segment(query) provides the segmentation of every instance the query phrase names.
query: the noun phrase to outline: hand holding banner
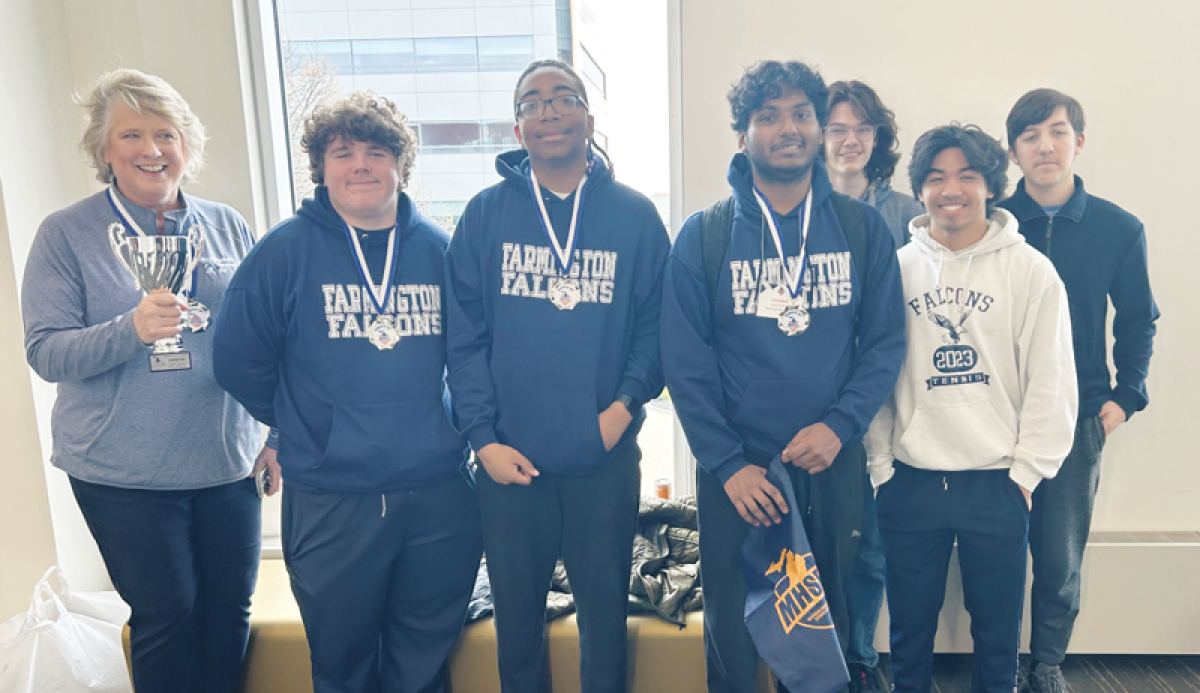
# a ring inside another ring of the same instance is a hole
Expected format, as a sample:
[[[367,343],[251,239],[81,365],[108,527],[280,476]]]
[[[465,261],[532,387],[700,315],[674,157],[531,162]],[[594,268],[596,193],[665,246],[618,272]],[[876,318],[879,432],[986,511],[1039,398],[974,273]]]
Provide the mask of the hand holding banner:
[[[793,692],[814,693],[834,693],[848,685],[849,675],[835,630],[818,571],[798,509],[790,478],[777,455],[767,468],[767,479],[783,493],[790,510],[782,523],[751,528],[743,545],[743,573],[746,584],[745,622],[759,655],[783,685]]]

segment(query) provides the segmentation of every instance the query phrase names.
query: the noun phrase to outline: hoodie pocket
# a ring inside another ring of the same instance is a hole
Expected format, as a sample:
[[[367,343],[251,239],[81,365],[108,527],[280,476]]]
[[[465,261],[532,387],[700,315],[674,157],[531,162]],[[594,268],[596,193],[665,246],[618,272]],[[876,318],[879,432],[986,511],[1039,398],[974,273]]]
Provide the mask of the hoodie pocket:
[[[937,407],[916,409],[896,445],[896,457],[920,467],[936,469],[961,470],[1001,467],[1004,460],[1011,461],[1014,454],[1017,440],[1015,431],[1003,421],[989,400]]]
[[[782,448],[803,428],[819,421],[824,417],[827,404],[834,401],[832,379],[821,373],[802,380],[794,379],[750,380],[732,420],[733,425],[750,445],[761,448],[765,452],[770,452],[766,446]]]
[[[362,473],[366,479],[377,478],[404,469],[431,469],[448,457],[460,458],[465,445],[462,438],[449,422],[442,399],[438,397],[424,400],[373,405],[361,405],[335,408],[329,440],[321,465],[324,471],[340,474]]]
[[[599,413],[595,393],[554,389],[540,386],[512,383],[501,400],[510,403],[501,410],[496,427],[501,440],[515,448],[524,455],[537,467],[545,466],[552,470],[567,467],[585,467],[606,455],[598,420]]]

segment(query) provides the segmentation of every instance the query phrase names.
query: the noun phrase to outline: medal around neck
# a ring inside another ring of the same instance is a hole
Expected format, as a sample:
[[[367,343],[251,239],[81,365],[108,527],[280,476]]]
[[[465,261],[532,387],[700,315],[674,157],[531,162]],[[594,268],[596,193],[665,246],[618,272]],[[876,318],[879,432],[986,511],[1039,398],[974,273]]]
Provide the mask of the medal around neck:
[[[394,279],[396,267],[396,246],[397,226],[394,225],[388,233],[387,253],[382,281],[377,284],[373,281],[362,247],[353,228],[343,220],[349,245],[354,255],[358,271],[368,295],[379,316],[367,331],[369,343],[381,351],[393,349],[400,340],[401,336],[398,329],[393,325],[391,316],[386,314],[387,298]]]
[[[382,317],[373,322],[368,330],[368,341],[381,351],[390,350],[396,346],[400,340],[401,336],[397,328],[387,319]]]
[[[785,310],[777,319],[777,324],[780,330],[787,336],[796,336],[806,331],[810,324],[810,316],[809,311],[796,305]]]
[[[539,212],[542,228],[551,246],[560,275],[558,279],[552,281],[547,292],[547,298],[561,311],[572,310],[580,303],[582,296],[579,280],[569,277],[576,245],[580,206],[585,193],[588,175],[584,174],[577,185],[567,239],[565,247],[560,244],[554,232],[550,218],[544,202],[539,192],[540,188],[536,174],[531,167],[529,173],[530,190]]]
[[[163,236],[127,235],[124,226],[118,222],[108,226],[109,240],[114,253],[120,263],[132,276],[139,289],[148,294],[154,291],[165,290],[178,296],[186,278],[194,269],[203,248],[203,230],[193,226],[188,236]],[[191,354],[182,349],[180,336],[157,339],[149,358],[152,373],[191,369]],[[190,310],[186,319],[190,320]]]
[[[552,303],[560,310],[573,310],[579,303],[581,299],[581,286],[577,279],[566,278],[559,278],[549,287],[548,296]]]
[[[792,301],[796,301],[800,293],[806,271],[807,253],[807,238],[812,215],[813,194],[811,190],[806,194],[803,204],[802,218],[799,227],[800,244],[795,273],[789,272],[785,250],[779,231],[774,212],[760,192],[755,187],[754,195],[768,227],[780,261],[784,284]]]

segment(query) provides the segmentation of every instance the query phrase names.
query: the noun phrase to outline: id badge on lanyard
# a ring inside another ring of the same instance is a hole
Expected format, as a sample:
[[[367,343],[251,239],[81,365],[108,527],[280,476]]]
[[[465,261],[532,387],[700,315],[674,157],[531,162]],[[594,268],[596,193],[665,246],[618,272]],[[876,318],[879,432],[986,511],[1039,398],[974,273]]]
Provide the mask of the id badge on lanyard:
[[[760,289],[755,315],[760,318],[775,319],[779,330],[789,337],[801,334],[809,327],[811,320],[808,310],[801,306],[799,296],[807,267],[807,240],[812,214],[812,204],[813,194],[811,189],[805,197],[803,215],[800,225],[800,247],[794,276],[789,270],[785,251],[773,211],[756,187],[754,194],[771,233],[772,239],[780,259],[780,273],[783,280],[778,284]]]

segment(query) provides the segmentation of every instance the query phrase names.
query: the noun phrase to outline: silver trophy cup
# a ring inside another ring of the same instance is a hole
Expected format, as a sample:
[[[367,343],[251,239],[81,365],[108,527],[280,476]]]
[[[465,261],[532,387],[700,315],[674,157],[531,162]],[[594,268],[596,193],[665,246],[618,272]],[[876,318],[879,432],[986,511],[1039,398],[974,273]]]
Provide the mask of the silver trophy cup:
[[[178,295],[187,277],[198,263],[204,244],[203,231],[195,225],[187,236],[158,235],[152,236],[128,235],[122,225],[115,223],[109,226],[109,238],[114,253],[121,264],[133,277],[139,288],[146,293],[162,289]],[[151,356],[151,370],[179,370],[191,368],[190,354],[182,349],[180,336],[156,339]]]

